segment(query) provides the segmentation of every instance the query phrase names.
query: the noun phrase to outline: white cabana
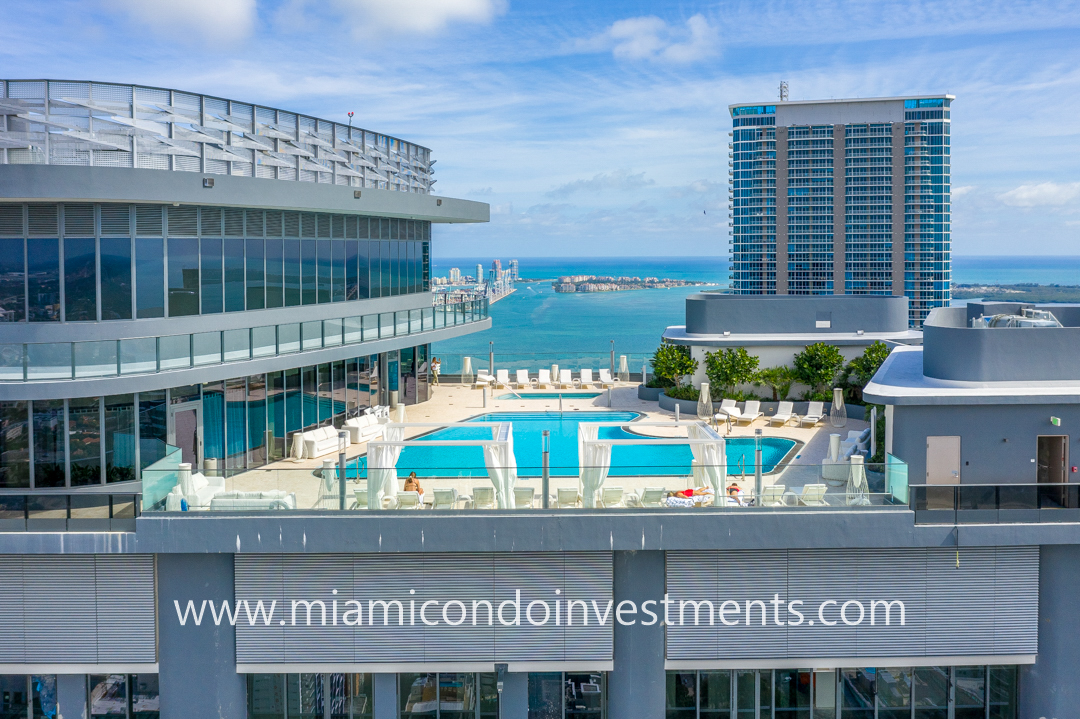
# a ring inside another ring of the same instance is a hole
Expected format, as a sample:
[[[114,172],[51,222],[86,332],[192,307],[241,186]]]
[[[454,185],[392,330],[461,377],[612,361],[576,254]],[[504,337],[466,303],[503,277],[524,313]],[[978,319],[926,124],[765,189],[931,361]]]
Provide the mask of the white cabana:
[[[727,474],[725,440],[706,424],[700,423],[688,426],[688,436],[692,439],[704,441],[691,443],[690,447],[694,458],[693,465],[694,488],[712,487],[715,497],[722,497]]]
[[[383,429],[383,441],[371,441],[368,445],[368,508],[380,510],[383,508],[383,498],[388,496],[396,499],[397,489],[396,464],[402,450],[405,428],[399,424],[386,424]]]
[[[673,422],[607,422],[579,424],[579,458],[580,486],[584,503],[588,501],[589,487],[596,483],[594,494],[601,489],[610,467],[613,446],[658,445],[689,445],[693,456],[692,470],[695,487],[713,489],[715,499],[723,496],[723,484],[727,477],[725,440],[702,420]],[[598,439],[599,427],[625,427],[636,429],[647,427],[687,427],[687,437],[665,437],[647,436],[631,439]],[[602,458],[592,455],[592,451],[603,451],[607,455]],[[592,474],[593,469],[601,467],[603,471]],[[604,450],[593,450],[601,445]]]
[[[516,509],[514,490],[517,479],[517,465],[513,450],[512,427],[510,423],[501,423],[493,429],[493,442],[483,444],[483,450],[485,465],[496,492],[497,506],[501,509]]]
[[[598,493],[602,490],[610,469],[612,444],[598,440],[599,425],[590,423],[580,423],[578,427],[578,438],[580,470],[579,474],[583,508],[595,508]]]
[[[397,498],[397,462],[404,447],[411,446],[425,447],[442,446],[477,446],[483,449],[485,466],[495,488],[500,508],[515,509],[514,490],[517,479],[517,466],[513,451],[512,424],[508,422],[458,422],[454,423],[390,423],[383,426],[383,438],[369,442],[367,455],[368,469],[368,508],[372,510],[382,510],[384,497]],[[419,427],[447,428],[452,427],[483,428],[492,427],[493,440],[444,440],[404,439],[406,429]]]

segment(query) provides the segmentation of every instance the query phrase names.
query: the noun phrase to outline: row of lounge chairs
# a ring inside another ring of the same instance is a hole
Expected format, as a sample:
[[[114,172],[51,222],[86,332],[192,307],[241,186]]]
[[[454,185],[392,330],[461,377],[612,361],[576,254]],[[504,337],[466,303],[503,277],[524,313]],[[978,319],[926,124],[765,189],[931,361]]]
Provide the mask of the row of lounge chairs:
[[[510,379],[509,370],[503,369],[496,370],[495,376],[482,372],[477,373],[477,385],[493,385],[497,387],[520,389],[528,388],[537,389],[552,387],[558,389],[581,389],[596,385],[602,389],[616,386],[609,369],[600,369],[598,378],[594,379],[592,369],[587,368],[579,370],[577,378],[573,377],[573,370],[565,369],[560,370],[557,380],[553,380],[549,369],[540,369],[536,377],[531,377],[528,370],[522,369],[516,370],[515,380]]]
[[[819,401],[810,402],[806,414],[801,416],[793,412],[793,402],[787,401],[780,401],[776,413],[768,418],[768,424],[779,422],[781,426],[786,426],[790,421],[795,421],[798,426],[814,426],[824,418],[824,403]],[[755,420],[764,416],[760,409],[761,401],[751,400],[745,402],[743,409],[737,408],[735,399],[724,399],[714,418],[718,421],[746,422],[749,427]]]
[[[474,486],[471,495],[461,495],[453,488],[433,488],[431,509],[448,510],[463,508],[476,509],[495,509],[497,505],[494,486]],[[669,491],[663,487],[645,487],[639,492],[627,492],[622,486],[602,487],[597,504],[603,508],[634,507],[663,507]],[[824,497],[827,488],[825,484],[809,484],[804,486],[799,494],[787,491],[785,485],[774,485],[763,488],[760,506],[827,506]],[[549,507],[559,509],[580,507],[582,499],[576,487],[560,487],[549,499]],[[397,492],[397,496],[389,500],[389,509],[422,509],[425,505],[419,492]],[[534,486],[515,486],[515,507],[520,508],[534,508],[540,498]],[[368,505],[367,489],[355,489],[356,503],[353,508],[366,509]],[[728,504],[743,504],[729,499]]]

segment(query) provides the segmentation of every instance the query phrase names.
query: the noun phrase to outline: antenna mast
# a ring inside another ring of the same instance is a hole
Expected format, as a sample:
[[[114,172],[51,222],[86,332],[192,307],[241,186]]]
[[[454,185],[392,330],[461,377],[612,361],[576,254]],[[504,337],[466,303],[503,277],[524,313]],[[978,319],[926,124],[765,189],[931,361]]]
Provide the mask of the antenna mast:
[[[781,81],[779,88],[779,98],[781,102],[788,100],[788,90],[789,90],[787,81]]]

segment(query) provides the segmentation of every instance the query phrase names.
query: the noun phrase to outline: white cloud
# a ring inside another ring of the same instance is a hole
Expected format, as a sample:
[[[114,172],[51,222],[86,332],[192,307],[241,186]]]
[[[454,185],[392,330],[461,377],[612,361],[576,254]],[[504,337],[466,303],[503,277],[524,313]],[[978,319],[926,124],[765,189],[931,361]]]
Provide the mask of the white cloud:
[[[951,190],[951,195],[954,199],[965,195],[976,189],[976,186],[972,185],[963,186],[953,187]]]
[[[367,33],[374,31],[393,33],[416,32],[430,34],[438,32],[451,23],[487,24],[507,10],[508,3],[504,0],[335,0],[334,4],[351,20],[357,33]]]
[[[1001,201],[1008,205],[1019,207],[1058,206],[1069,204],[1080,199],[1080,182],[1067,183],[1045,182],[1043,183],[1022,185],[999,196]]]
[[[673,26],[657,16],[640,16],[617,21],[603,32],[591,38],[575,40],[564,49],[571,53],[583,53],[611,51],[616,59],[665,61],[673,63],[691,63],[716,54],[718,43],[718,32],[702,14],[696,14],[687,20],[684,27]]]
[[[564,198],[581,192],[596,193],[610,190],[623,191],[632,191],[656,184],[654,180],[645,178],[645,172],[632,174],[627,170],[618,170],[611,173],[601,173],[588,180],[577,180],[561,185],[546,193],[549,197]]]
[[[132,18],[170,36],[193,36],[210,41],[227,41],[245,38],[252,32],[256,19],[256,0],[109,0],[109,5],[119,11],[127,14]]]

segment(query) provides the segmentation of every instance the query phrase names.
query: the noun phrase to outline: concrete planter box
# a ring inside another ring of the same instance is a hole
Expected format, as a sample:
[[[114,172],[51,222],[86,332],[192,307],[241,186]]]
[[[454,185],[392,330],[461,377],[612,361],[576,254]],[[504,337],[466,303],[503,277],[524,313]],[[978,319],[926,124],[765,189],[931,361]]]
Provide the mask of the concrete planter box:
[[[661,391],[658,399],[660,408],[666,410],[674,412],[676,404],[679,406],[680,414],[692,418],[696,418],[697,410],[697,400],[686,400],[676,399],[669,397]]]
[[[647,387],[643,384],[639,384],[637,390],[637,395],[639,399],[647,401],[658,401],[663,392],[663,388],[653,388]]]

